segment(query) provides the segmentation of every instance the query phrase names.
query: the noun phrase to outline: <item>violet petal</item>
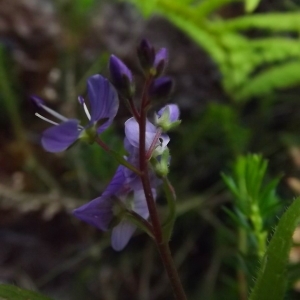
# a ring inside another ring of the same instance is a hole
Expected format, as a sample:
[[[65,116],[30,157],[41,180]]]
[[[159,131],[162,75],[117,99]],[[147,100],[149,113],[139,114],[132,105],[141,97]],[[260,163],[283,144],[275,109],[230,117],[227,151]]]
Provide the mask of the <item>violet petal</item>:
[[[178,105],[174,104],[171,104],[167,105],[158,111],[158,116],[161,117],[166,109],[170,110],[169,111],[169,120],[170,122],[174,122],[178,120],[179,119],[180,111]]]
[[[113,228],[111,238],[111,243],[114,250],[119,251],[123,249],[126,246],[133,234],[136,229],[136,226],[128,221],[124,220],[118,224],[118,225]]]
[[[159,99],[164,98],[169,96],[173,87],[173,82],[171,78],[167,77],[160,77],[162,78],[155,79],[152,83],[149,89],[149,93],[150,97],[156,98]]]
[[[127,190],[124,190],[125,177],[124,172],[124,166],[119,166],[117,170],[109,184],[101,196],[78,208],[74,210],[74,215],[78,218],[104,231],[108,229],[109,224],[113,217],[113,213],[112,208],[114,204],[114,200],[111,196],[115,195],[127,193]]]
[[[165,61],[165,63],[168,59],[168,50],[165,48],[161,48],[156,54],[154,64],[154,65],[156,68],[161,61]]]
[[[125,167],[121,165],[120,165],[116,171],[112,179],[109,184],[106,188],[102,195],[102,197],[103,197],[107,198],[112,196],[113,195],[117,195],[126,192],[124,189],[125,188],[124,186],[126,178],[124,174],[124,171]]]
[[[119,105],[119,101],[117,93],[113,86],[109,82],[107,79],[98,74],[90,77],[87,82],[89,101],[90,99],[91,113],[91,118],[90,123],[94,123],[102,119],[109,119],[105,123],[100,126],[97,131],[99,133],[103,132],[112,122],[117,112]]]
[[[143,189],[139,189],[141,190],[135,190],[134,193],[134,198],[133,211],[140,215],[142,218],[146,219],[149,217],[149,213],[147,204],[145,196],[145,193]],[[155,199],[156,197],[156,193],[155,189],[151,189],[153,190],[151,191],[155,193],[153,195]]]
[[[133,118],[129,118],[125,123],[125,133],[126,137],[131,145],[137,148],[139,148],[139,125],[135,119]],[[146,132],[145,147],[146,151],[148,151],[156,135],[157,129],[152,123],[147,120],[146,123]]]
[[[107,198],[102,196],[97,198],[82,206],[74,210],[73,213],[76,217],[85,222],[103,231],[108,230],[109,225],[113,217],[113,202],[111,198]]]
[[[160,145],[163,150],[166,148],[170,140],[170,138],[167,134],[163,134],[160,136],[160,140],[161,144]]]
[[[111,75],[112,80],[116,87],[118,88],[122,88],[123,84],[123,76],[125,76],[128,78],[129,82],[132,82],[133,76],[132,78],[132,74],[128,67],[117,57],[115,55],[111,55],[110,58],[109,67]]]
[[[56,126],[53,126],[43,132],[41,141],[44,149],[50,152],[60,152],[65,150],[73,143],[74,143],[79,136],[80,132],[78,129],[79,121],[75,119],[72,119],[67,121]]]

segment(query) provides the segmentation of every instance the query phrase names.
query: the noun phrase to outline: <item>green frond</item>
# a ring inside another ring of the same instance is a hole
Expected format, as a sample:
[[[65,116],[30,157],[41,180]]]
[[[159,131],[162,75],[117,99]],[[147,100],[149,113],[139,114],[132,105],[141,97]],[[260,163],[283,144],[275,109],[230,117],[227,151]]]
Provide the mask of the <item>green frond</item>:
[[[205,0],[200,3],[196,9],[195,13],[197,14],[199,19],[203,18],[210,15],[212,13],[218,9],[230,3],[244,1],[242,0]]]
[[[213,28],[214,30],[223,31],[232,31],[241,30],[258,29],[267,30],[273,32],[290,32],[288,31],[296,32],[300,31],[300,12],[293,12],[291,13],[263,13],[243,16],[228,20],[224,21],[215,21]]]
[[[294,61],[270,68],[264,71],[257,75],[239,90],[236,94],[236,100],[244,100],[250,97],[261,97],[267,94],[269,94],[276,89],[282,89],[298,85],[300,84],[300,61]]]
[[[145,1],[129,0],[138,6],[145,15],[159,14],[165,17],[180,29],[204,50],[218,66],[222,77],[222,87],[233,100],[246,100],[252,97],[260,97],[272,92],[278,88],[288,88],[299,83],[299,72],[297,67],[300,62],[300,42],[297,38],[285,37],[270,37],[251,39],[245,36],[241,31],[252,29],[260,29],[275,33],[290,32],[300,33],[300,13],[275,13],[247,15],[229,20],[211,20],[206,17],[219,8],[233,2],[238,2],[243,0],[204,0],[197,4],[190,0],[175,1],[171,0],[149,0]],[[256,0],[249,4],[252,9],[260,2]],[[291,60],[295,61],[296,66],[291,65]],[[265,70],[256,75],[257,71],[261,69]],[[280,63],[280,66],[273,66]]]

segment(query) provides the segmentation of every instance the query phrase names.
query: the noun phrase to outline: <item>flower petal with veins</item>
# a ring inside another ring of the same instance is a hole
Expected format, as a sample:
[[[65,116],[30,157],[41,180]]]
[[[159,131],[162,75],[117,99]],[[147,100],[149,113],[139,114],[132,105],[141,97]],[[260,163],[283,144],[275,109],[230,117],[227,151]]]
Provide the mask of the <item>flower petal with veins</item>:
[[[58,152],[66,150],[70,146],[76,141],[80,134],[80,132],[78,129],[79,121],[75,119],[71,119],[56,126],[51,127],[44,131],[41,141],[43,146],[47,151],[52,152]]]

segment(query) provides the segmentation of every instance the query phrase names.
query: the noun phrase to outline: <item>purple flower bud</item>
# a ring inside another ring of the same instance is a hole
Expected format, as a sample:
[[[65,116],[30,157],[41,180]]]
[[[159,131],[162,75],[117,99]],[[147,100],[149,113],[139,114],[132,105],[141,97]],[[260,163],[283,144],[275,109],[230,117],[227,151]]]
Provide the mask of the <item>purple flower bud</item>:
[[[149,89],[149,96],[153,98],[159,99],[163,98],[168,97],[171,91],[173,86],[173,82],[171,78],[167,77],[163,77],[154,80]]]
[[[143,39],[137,49],[138,58],[141,66],[144,72],[147,73],[148,73],[153,66],[155,58],[155,51],[153,46],[145,39]]]
[[[169,104],[167,105],[161,109],[159,111],[155,116],[155,124],[162,129],[163,132],[166,132],[175,128],[181,123],[181,120],[179,120],[180,111],[178,106],[175,104]]]
[[[163,72],[164,71],[168,61],[168,52],[166,48],[161,48],[156,54],[154,62],[154,68],[156,72],[155,73],[155,77],[159,77]]]
[[[109,65],[110,72],[112,80],[113,83],[119,92],[126,97],[131,97],[133,92],[132,83],[132,74],[131,72],[125,64],[118,58],[114,55],[111,55]]]
[[[167,109],[168,111],[168,121],[171,122],[175,122],[179,120],[180,111],[178,105],[174,104],[169,104],[159,110],[157,114],[158,118],[161,118],[166,111]]]

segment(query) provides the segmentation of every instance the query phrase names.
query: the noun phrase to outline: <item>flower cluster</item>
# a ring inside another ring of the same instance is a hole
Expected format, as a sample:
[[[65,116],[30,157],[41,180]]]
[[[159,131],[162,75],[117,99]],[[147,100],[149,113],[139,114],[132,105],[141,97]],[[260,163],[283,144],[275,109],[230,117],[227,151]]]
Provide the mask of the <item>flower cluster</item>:
[[[104,231],[109,229],[116,223],[118,224],[112,228],[112,247],[116,250],[121,250],[125,247],[137,227],[127,219],[126,211],[133,211],[146,220],[149,216],[148,208],[142,184],[139,176],[132,171],[121,165],[117,170],[113,178],[108,186],[101,196],[82,206],[74,211],[74,215],[80,219]],[[146,143],[145,150],[147,154],[147,158],[156,157],[160,158],[163,152],[167,150],[167,145],[170,140],[168,134],[162,134],[160,129],[152,124],[149,120],[146,124]],[[125,122],[125,135],[124,146],[128,154],[127,161],[133,165],[138,167],[139,153],[139,127],[137,122],[133,117]],[[160,180],[157,176],[154,170],[150,169],[150,179],[153,196],[156,198],[156,187],[160,184]],[[163,110],[171,110],[172,105],[168,105]],[[179,118],[179,111],[176,105],[176,113]]]
[[[88,124],[83,127],[77,119],[68,119],[49,108],[37,97],[32,97],[38,106],[61,122],[57,123],[38,114],[36,115],[54,125],[43,133],[41,141],[44,148],[50,152],[58,152],[66,149],[79,139],[87,141],[91,143],[100,139],[99,135],[110,126],[117,112],[119,104],[118,94],[129,104],[133,117],[125,121],[125,132],[124,147],[128,154],[123,160],[127,163],[119,166],[111,181],[101,196],[78,208],[73,212],[76,217],[103,231],[112,230],[112,247],[118,251],[125,247],[137,226],[132,220],[132,216],[137,216],[146,221],[149,217],[148,205],[140,173],[141,148],[141,140],[140,128],[145,128],[144,137],[144,151],[152,196],[155,201],[158,186],[162,178],[168,174],[168,170],[170,158],[167,146],[170,139],[166,132],[179,124],[179,110],[176,104],[165,105],[155,116],[153,125],[145,116],[144,123],[145,127],[141,127],[143,109],[148,110],[150,102],[153,98],[167,97],[172,87],[172,80],[167,77],[162,77],[168,58],[168,54],[166,48],[160,49],[157,53],[147,41],[143,40],[138,49],[138,57],[148,85],[139,111],[135,106],[132,100],[134,93],[134,82],[132,74],[128,67],[116,56],[111,56],[109,66],[113,85],[106,79],[100,75],[91,76],[87,81],[87,90],[90,107],[90,112],[83,98],[79,96],[79,102],[82,106],[88,119]],[[102,121],[101,126],[98,121]],[[128,168],[129,164],[133,168]]]

